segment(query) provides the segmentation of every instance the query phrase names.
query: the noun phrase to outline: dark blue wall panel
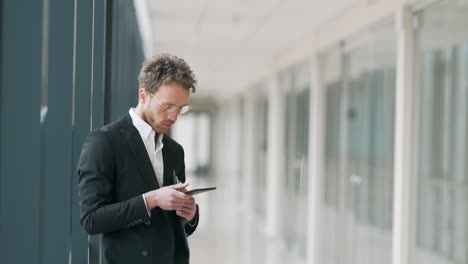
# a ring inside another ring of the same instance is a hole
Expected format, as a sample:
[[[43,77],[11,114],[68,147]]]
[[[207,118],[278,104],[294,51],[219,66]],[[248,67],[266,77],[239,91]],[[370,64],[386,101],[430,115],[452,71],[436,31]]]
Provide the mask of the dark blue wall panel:
[[[71,212],[72,262],[74,264],[87,263],[88,253],[88,236],[81,226],[80,223],[77,192],[78,181],[77,170],[77,164],[81,151],[81,147],[85,138],[90,130],[91,106],[90,102],[92,85],[92,47],[93,19],[93,4],[93,0],[81,0],[76,2],[76,44],[75,56],[76,56],[75,72],[74,101],[74,113],[72,153],[73,157],[72,162],[72,183],[70,191],[72,195]]]
[[[5,0],[0,3],[2,7],[2,20],[1,29],[2,33],[1,56],[2,81],[0,85],[2,90],[0,116],[1,123],[0,152],[1,167],[0,176],[0,263],[38,263],[39,255],[39,228],[40,130],[40,105],[42,49],[42,1],[10,0]]]
[[[49,18],[47,79],[47,103],[48,111],[44,123],[42,142],[43,148],[41,152],[42,156],[43,175],[41,176],[42,186],[41,192],[43,205],[41,209],[42,217],[41,226],[43,233],[41,238],[42,256],[41,263],[66,263],[69,257],[70,249],[70,238],[71,196],[70,192],[71,180],[71,165],[72,157],[71,153],[72,139],[72,93],[74,68],[73,64],[74,42],[74,1],[49,0]]]
[[[135,12],[134,6],[132,1],[112,1],[111,10],[107,17],[112,20],[108,24],[108,30],[107,65],[109,65],[106,72],[106,99],[105,103],[106,109],[106,114],[105,119],[106,123],[116,120],[128,111],[130,107],[135,106],[138,102],[138,81],[137,79],[141,65],[144,60],[143,46]]]
[[[137,76],[143,57],[142,45],[132,1],[92,0],[65,1],[61,0],[2,0],[0,4],[1,33],[0,38],[0,232],[0,263],[37,263],[52,264],[75,263],[99,263],[100,243],[99,236],[88,236],[80,225],[77,192],[77,164],[83,142],[90,130],[99,128],[127,111],[130,106],[135,105],[138,91]]]

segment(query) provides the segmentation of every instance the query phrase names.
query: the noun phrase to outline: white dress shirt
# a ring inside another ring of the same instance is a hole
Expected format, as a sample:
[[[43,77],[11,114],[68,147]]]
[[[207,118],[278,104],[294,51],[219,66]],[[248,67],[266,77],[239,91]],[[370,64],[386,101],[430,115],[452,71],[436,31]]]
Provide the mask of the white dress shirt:
[[[156,177],[160,187],[164,186],[163,185],[163,180],[164,166],[163,161],[162,150],[164,146],[162,140],[164,134],[159,134],[156,147],[154,137],[156,133],[151,126],[144,121],[134,112],[134,108],[131,108],[129,111],[133,124],[138,131],[141,137],[147,151],[150,160],[154,170]],[[147,205],[144,196],[143,197],[146,206]],[[149,209],[147,213],[150,213]]]

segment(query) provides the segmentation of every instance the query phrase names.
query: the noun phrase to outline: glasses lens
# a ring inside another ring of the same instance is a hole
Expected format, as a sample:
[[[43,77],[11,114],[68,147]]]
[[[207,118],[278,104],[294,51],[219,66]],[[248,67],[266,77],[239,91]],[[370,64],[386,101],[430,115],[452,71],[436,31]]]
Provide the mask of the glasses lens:
[[[187,113],[190,109],[190,106],[188,105],[183,106],[180,108],[174,105],[170,105],[165,108],[165,109],[167,113],[172,113],[178,111],[179,111],[179,114],[183,114]]]
[[[167,113],[171,113],[174,112],[178,110],[178,107],[174,105],[168,105],[166,109]]]
[[[180,114],[186,114],[188,111],[189,113],[190,107],[189,105],[186,105],[182,107],[180,111]]]

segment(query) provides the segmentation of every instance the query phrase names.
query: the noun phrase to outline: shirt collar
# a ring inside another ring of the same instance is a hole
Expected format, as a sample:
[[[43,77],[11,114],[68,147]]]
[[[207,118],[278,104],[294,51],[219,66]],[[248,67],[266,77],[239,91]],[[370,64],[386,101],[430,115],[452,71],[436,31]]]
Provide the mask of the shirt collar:
[[[156,132],[152,129],[152,127],[143,120],[135,113],[134,108],[130,108],[129,113],[132,119],[133,125],[135,126],[143,140],[144,141],[146,141],[149,137],[153,138]],[[158,142],[162,142],[162,134],[160,134],[158,138]]]

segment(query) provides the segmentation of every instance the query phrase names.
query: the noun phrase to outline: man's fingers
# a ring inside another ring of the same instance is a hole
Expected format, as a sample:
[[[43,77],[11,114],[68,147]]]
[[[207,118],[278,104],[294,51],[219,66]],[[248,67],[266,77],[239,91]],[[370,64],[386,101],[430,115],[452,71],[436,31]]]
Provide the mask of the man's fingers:
[[[193,201],[187,200],[189,201],[185,200],[183,201],[179,201],[174,203],[175,210],[179,210],[179,208],[183,208],[186,209],[184,208],[193,209],[195,206],[195,202]]]
[[[183,204],[185,205],[180,205],[175,207],[175,210],[179,211],[190,212],[191,212],[192,209],[193,211],[194,206]]]
[[[181,211],[177,210],[176,213],[178,215],[186,219],[189,217],[189,213],[188,213]]]
[[[178,210],[177,209],[176,214],[179,216],[184,217],[184,213],[182,211]]]
[[[186,200],[193,198],[191,196],[179,191],[176,191],[174,194],[175,197],[179,199]]]
[[[165,210],[178,210],[178,208],[193,207],[195,203],[195,201],[193,197],[182,192],[177,189],[181,187],[188,186],[188,183],[181,183],[177,184],[164,187],[157,191],[161,192],[160,207]]]
[[[193,208],[195,205],[195,200],[189,195],[187,195],[181,192],[177,192],[174,194],[175,198],[170,201],[168,205],[168,208],[169,206],[171,210],[177,210],[180,208]]]
[[[184,183],[180,183],[168,186],[169,187],[173,189],[179,190],[180,189],[186,188],[189,184],[187,181]]]

